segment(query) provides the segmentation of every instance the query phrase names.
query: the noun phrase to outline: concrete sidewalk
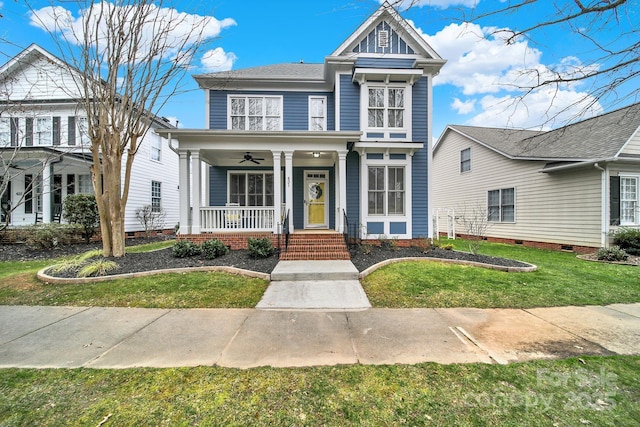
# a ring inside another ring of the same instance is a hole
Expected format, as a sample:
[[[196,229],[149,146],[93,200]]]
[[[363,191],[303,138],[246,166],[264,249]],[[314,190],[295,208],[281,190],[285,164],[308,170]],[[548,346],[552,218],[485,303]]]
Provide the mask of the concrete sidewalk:
[[[0,306],[0,367],[86,367],[103,368],[209,366],[215,365],[242,368],[262,366],[288,367],[345,364],[410,364],[422,362],[455,363],[499,363],[585,355],[640,354],[640,304],[526,309],[371,309],[359,311],[288,311],[245,309],[193,309],[185,310],[67,307]]]

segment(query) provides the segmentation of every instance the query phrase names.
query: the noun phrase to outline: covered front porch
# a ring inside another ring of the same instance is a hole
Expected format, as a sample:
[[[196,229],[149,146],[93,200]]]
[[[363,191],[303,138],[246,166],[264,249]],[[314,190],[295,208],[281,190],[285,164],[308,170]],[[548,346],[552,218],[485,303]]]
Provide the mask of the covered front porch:
[[[180,221],[179,234],[184,236],[208,233],[292,233],[297,230],[334,230],[340,233],[344,232],[347,203],[347,157],[350,145],[359,140],[361,132],[335,132],[271,131],[265,132],[176,129],[158,131],[166,136],[179,156],[180,192]]]

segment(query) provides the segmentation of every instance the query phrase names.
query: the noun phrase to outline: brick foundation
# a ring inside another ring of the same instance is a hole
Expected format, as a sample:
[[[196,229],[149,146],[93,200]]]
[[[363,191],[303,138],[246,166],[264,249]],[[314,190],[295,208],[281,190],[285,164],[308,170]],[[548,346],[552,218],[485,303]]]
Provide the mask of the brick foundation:
[[[496,243],[500,243],[513,245],[517,245],[541,249],[545,249],[559,251],[565,251],[574,252],[577,254],[588,254],[596,252],[599,248],[595,247],[556,243],[532,241],[517,239],[513,239],[493,237],[487,237],[485,241]],[[456,234],[456,238],[467,239],[471,240],[473,237],[468,235],[460,234]],[[440,233],[440,235],[446,237],[446,233]]]
[[[187,240],[199,244],[212,239],[219,239],[233,250],[243,249],[247,249],[247,239],[252,238],[269,238],[274,246],[277,247],[278,241],[278,236],[269,232],[239,232],[229,233],[222,232],[218,233],[206,233],[194,234],[178,235],[176,240]]]

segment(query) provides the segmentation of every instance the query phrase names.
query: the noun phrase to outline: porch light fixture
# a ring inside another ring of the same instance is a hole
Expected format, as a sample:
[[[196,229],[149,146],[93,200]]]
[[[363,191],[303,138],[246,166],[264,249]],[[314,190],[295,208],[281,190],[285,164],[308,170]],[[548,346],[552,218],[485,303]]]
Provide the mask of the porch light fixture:
[[[312,155],[314,158],[318,158],[320,157],[320,153],[318,152],[313,152]]]

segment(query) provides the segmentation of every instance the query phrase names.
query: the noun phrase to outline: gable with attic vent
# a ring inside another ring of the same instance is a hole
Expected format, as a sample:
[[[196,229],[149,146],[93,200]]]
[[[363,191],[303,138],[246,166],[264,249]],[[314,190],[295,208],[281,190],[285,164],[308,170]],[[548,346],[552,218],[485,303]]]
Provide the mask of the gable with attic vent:
[[[415,52],[397,31],[386,21],[382,21],[364,37],[360,41],[353,49],[353,53],[397,54],[415,54]]]

